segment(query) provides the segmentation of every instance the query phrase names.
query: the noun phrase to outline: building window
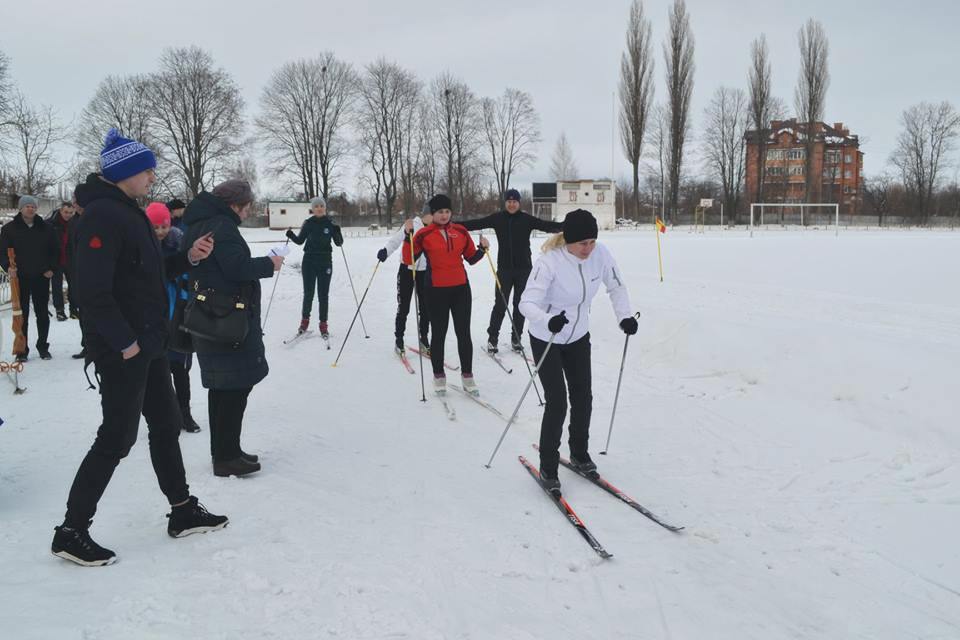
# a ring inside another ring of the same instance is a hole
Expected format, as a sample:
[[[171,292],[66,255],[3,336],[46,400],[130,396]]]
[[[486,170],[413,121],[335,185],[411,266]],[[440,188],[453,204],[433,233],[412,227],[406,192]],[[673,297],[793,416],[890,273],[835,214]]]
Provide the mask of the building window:
[[[767,166],[766,171],[767,175],[774,176],[784,175],[784,167],[776,166]]]
[[[800,165],[801,166],[793,166],[789,167],[789,175],[801,176],[804,175],[804,166]]]
[[[785,152],[781,149],[772,149],[767,151],[767,160],[770,161],[783,160]]]
[[[845,157],[844,162],[848,164],[851,163],[852,163],[852,157],[850,154],[846,154]]]
[[[840,157],[840,152],[835,150],[831,151],[827,151],[825,154],[825,162],[829,164],[838,164]]]
[[[801,160],[805,159],[805,149],[790,149],[787,153],[787,159],[792,160]]]
[[[845,179],[852,179],[853,175],[853,174],[852,170],[848,169],[844,171],[844,175]]]
[[[561,190],[574,191],[578,191],[580,184],[573,182],[575,183],[562,183]]]
[[[604,192],[598,190],[597,195],[597,203],[603,203],[605,200],[605,196]]]
[[[592,188],[596,191],[602,191],[600,190],[606,191],[611,189],[609,188],[611,188],[609,184],[599,183],[594,183]]]
[[[569,202],[577,202],[578,192],[576,191],[569,191]]]

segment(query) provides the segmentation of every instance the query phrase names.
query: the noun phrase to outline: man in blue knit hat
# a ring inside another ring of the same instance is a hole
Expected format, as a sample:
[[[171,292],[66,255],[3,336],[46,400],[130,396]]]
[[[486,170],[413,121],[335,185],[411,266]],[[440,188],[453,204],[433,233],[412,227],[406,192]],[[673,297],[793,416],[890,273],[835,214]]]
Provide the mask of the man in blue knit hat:
[[[135,444],[141,415],[146,419],[151,459],[158,482],[171,507],[167,529],[170,536],[176,537],[223,528],[228,518],[209,513],[189,492],[178,438],[182,420],[172,384],[167,356],[168,328],[168,301],[165,286],[166,274],[177,276],[209,256],[214,246],[209,234],[199,238],[187,251],[164,258],[151,223],[135,199],[146,197],[155,181],[156,157],[147,146],[109,131],[101,155],[102,175],[91,174],[78,194],[78,204],[84,208],[76,233],[76,295],[83,312],[82,324],[87,364],[94,364],[99,378],[103,418],[94,442],[81,463],[70,491],[63,525],[56,527],[51,549],[55,555],[84,566],[99,566],[114,563],[116,554],[93,541],[88,532],[99,501],[119,463]]]

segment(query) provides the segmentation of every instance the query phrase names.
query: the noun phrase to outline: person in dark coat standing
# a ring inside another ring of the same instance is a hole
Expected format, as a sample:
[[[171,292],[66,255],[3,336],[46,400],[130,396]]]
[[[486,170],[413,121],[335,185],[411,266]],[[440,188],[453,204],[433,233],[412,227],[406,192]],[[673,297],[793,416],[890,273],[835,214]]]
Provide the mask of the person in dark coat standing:
[[[166,203],[166,206],[170,212],[171,218],[171,227],[179,230],[182,232],[185,228],[185,226],[183,218],[186,206],[184,202],[178,198],[174,198]]]
[[[197,240],[188,251],[164,259],[150,222],[134,198],[145,197],[156,179],[154,154],[144,144],[124,138],[113,128],[108,132],[100,158],[102,175],[90,174],[84,190],[76,190],[85,211],[77,230],[76,294],[83,311],[83,326],[88,364],[94,363],[99,380],[103,418],[95,440],[80,465],[70,490],[63,525],[56,527],[51,550],[55,555],[88,567],[114,563],[116,554],[93,541],[88,532],[99,501],[120,461],[136,443],[141,414],[146,419],[151,460],[160,487],[172,507],[166,530],[172,538],[226,527],[228,518],[209,513],[189,491],[179,444],[180,414],[172,385],[166,351],[168,337],[166,273],[180,273],[205,260],[214,248],[209,236]]]
[[[192,364],[192,354],[180,352],[170,349],[167,354],[175,390],[182,417],[182,429],[188,432],[195,433],[201,430],[192,415],[190,404],[191,398],[190,371]],[[171,226],[171,216],[166,204],[154,202],[146,207],[146,214],[153,227],[165,258],[181,252],[183,232],[175,227]],[[168,318],[172,320],[177,300],[188,300],[188,274],[181,274],[167,277],[166,286],[169,302]],[[176,327],[171,327],[171,331],[176,331]]]
[[[0,265],[10,276],[18,278],[24,335],[28,335],[30,306],[32,300],[38,335],[36,345],[41,359],[47,360],[51,358],[48,341],[50,322],[48,311],[50,280],[54,275],[58,255],[54,232],[50,224],[37,214],[38,202],[35,197],[27,195],[20,198],[18,205],[19,213],[0,229]],[[9,269],[7,248],[14,248],[17,265],[17,269]],[[27,361],[30,347],[16,357],[19,362]]]
[[[57,252],[56,268],[50,281],[53,305],[56,310],[57,321],[67,321],[67,316],[63,291],[63,283],[65,278],[68,288],[67,301],[69,305],[69,318],[78,319],[77,308],[73,289],[71,285],[72,277],[71,265],[73,257],[73,248],[76,223],[75,211],[71,202],[63,202],[50,218],[50,222],[54,233]]]
[[[524,326],[524,317],[519,308],[519,304],[532,268],[530,237],[533,229],[555,234],[562,230],[562,223],[542,220],[525,212],[520,209],[521,194],[515,189],[509,189],[505,195],[505,209],[483,218],[463,221],[461,225],[470,231],[491,228],[495,230],[498,244],[497,275],[503,293],[494,290],[494,305],[489,321],[487,351],[497,353],[499,334],[506,310],[505,300],[510,300],[511,290],[513,294],[513,319],[517,331],[511,335],[512,350],[523,353],[521,338]]]
[[[228,180],[208,192],[201,192],[188,206],[183,219],[188,228],[183,241],[187,244],[211,232],[216,243],[212,256],[190,272],[190,292],[211,289],[227,295],[243,297],[248,315],[249,330],[243,342],[236,345],[218,343],[193,336],[193,343],[200,367],[202,384],[208,391],[208,411],[214,474],[218,476],[245,475],[261,469],[258,457],[242,451],[240,440],[243,418],[249,395],[255,385],[266,377],[269,371],[262,336],[260,279],[270,278],[282,266],[283,258],[279,256],[253,258],[246,242],[239,231],[239,224],[249,215],[254,196],[248,183],[241,180]]]
[[[305,245],[302,266],[302,272],[304,292],[302,310],[302,319],[298,332],[303,333],[308,328],[315,290],[318,300],[319,330],[323,337],[328,337],[328,300],[330,283],[332,278],[332,245],[342,246],[343,238],[340,227],[331,221],[327,214],[325,200],[319,196],[311,200],[311,217],[305,221],[298,235],[288,228],[286,236],[296,244]]]

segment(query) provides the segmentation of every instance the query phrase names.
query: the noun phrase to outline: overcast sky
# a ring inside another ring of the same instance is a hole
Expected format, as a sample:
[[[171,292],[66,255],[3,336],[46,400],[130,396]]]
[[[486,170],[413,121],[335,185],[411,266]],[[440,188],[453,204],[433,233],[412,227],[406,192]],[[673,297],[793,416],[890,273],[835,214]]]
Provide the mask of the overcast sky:
[[[11,58],[12,79],[33,102],[54,105],[65,121],[77,117],[105,75],[150,72],[164,47],[196,44],[206,49],[238,82],[246,98],[248,116],[256,111],[260,94],[272,72],[283,63],[329,50],[359,68],[381,56],[400,63],[427,81],[446,69],[465,81],[478,96],[498,96],[507,85],[531,92],[541,117],[543,137],[536,166],[514,180],[523,189],[532,181],[547,179],[550,155],[561,130],[566,132],[583,177],[609,176],[611,164],[611,98],[616,85],[630,0],[484,0],[405,0],[401,2],[289,0],[247,3],[222,0],[164,0],[152,3],[100,0],[93,4],[62,0],[31,2],[4,0],[1,49]],[[764,32],[770,44],[775,94],[792,106],[799,61],[796,33],[809,16],[822,21],[829,39],[831,84],[826,99],[826,122],[843,122],[861,138],[867,175],[883,171],[899,129],[899,114],[916,102],[948,100],[960,108],[960,39],[956,36],[960,5],[956,0],[873,0],[869,2],[848,0],[687,0],[695,42],[696,72],[692,107],[693,145],[698,144],[703,109],[718,85],[746,88],[750,42]],[[672,0],[646,0],[643,5],[652,21],[656,53],[656,101],[665,98],[662,47]],[[628,176],[628,165],[616,142],[615,176]],[[339,187],[354,192],[354,179]]]

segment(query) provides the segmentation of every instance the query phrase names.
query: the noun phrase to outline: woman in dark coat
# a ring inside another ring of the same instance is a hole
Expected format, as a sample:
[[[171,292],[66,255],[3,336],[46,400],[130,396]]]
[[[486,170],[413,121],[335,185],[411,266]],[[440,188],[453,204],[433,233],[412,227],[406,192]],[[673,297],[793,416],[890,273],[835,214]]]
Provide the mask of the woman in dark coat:
[[[239,224],[249,215],[253,194],[248,182],[230,179],[208,192],[201,192],[187,207],[184,218],[187,229],[184,239],[185,246],[207,233],[213,232],[215,248],[210,257],[190,272],[190,292],[209,289],[225,294],[242,296],[246,300],[249,328],[245,341],[236,345],[218,343],[193,336],[193,341],[200,367],[202,384],[208,391],[208,408],[214,473],[218,476],[243,475],[260,470],[261,466],[256,456],[243,452],[239,443],[243,417],[249,393],[268,373],[261,327],[261,294],[260,279],[269,278],[280,268],[283,260],[280,256],[252,258],[250,250],[239,231]]]

